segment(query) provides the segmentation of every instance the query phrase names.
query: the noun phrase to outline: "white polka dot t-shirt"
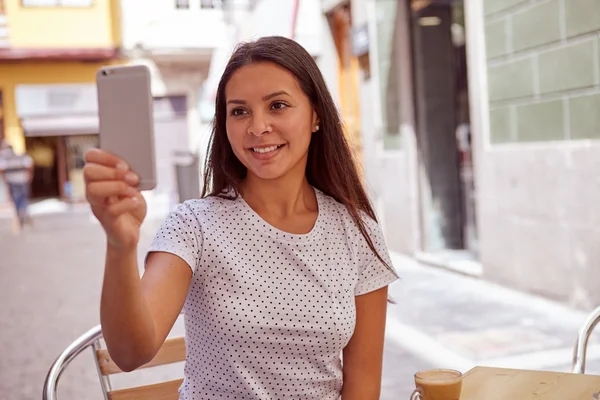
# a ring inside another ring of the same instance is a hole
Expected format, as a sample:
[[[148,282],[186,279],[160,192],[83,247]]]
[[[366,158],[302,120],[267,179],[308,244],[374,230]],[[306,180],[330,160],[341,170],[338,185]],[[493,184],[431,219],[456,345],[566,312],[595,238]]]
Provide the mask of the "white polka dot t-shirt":
[[[339,400],[342,387],[341,352],[352,336],[355,324],[355,297],[386,286],[398,278],[372,252],[344,206],[317,190],[318,218],[312,230],[306,234],[288,234],[268,224],[240,197],[234,200],[216,197],[187,201],[170,214],[160,228],[149,250],[172,253],[185,260],[194,273],[184,307],[187,353],[184,371],[185,378],[180,390],[180,398],[186,400],[215,399],[274,399]],[[373,243],[383,259],[392,266],[381,230],[376,222],[367,217],[365,221]]]

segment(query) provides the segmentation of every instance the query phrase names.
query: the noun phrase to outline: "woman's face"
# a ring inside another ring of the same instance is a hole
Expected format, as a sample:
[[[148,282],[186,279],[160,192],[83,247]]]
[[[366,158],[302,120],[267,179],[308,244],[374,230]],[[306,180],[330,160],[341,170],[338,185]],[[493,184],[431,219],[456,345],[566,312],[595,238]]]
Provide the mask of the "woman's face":
[[[299,86],[294,76],[284,68],[269,62],[261,62],[247,65],[239,69],[232,75],[225,88],[226,112],[226,128],[229,141],[235,155],[247,169],[249,175],[262,179],[276,179],[287,176],[292,172],[304,175],[306,167],[309,146],[312,135],[317,130],[318,118],[309,100]]]

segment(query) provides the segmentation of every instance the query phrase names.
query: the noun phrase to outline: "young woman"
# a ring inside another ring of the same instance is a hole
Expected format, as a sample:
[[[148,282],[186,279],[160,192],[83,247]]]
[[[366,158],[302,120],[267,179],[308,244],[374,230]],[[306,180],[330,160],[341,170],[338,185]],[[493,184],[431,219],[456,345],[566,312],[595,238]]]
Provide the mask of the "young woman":
[[[143,276],[138,278],[137,249],[140,226],[147,212],[143,198],[136,189],[137,178],[123,161],[99,150],[89,151],[85,171],[88,198],[107,235],[107,252],[101,304],[101,322],[109,352],[121,369],[131,371],[152,359],[164,341],[183,307],[185,319],[187,351],[184,382],[180,389],[181,399],[310,399],[379,400],[388,284],[396,279],[380,229],[357,172],[334,102],[312,57],[297,42],[281,37],[267,37],[238,47],[230,59],[218,87],[216,110],[202,199],[185,202],[166,218],[149,249]]]

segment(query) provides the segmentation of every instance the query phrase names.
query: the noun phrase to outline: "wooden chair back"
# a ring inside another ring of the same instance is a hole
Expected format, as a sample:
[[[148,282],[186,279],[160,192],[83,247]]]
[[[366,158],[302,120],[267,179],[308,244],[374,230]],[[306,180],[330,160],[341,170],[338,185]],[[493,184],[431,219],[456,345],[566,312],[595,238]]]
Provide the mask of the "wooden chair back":
[[[109,378],[111,375],[123,373],[114,362],[105,348],[100,348],[98,343],[94,345],[96,356],[98,369],[103,381],[103,385],[106,398],[110,400],[178,400],[179,396],[178,390],[184,379],[180,379],[149,385],[116,390],[112,390]],[[143,369],[185,361],[186,357],[186,350],[185,341],[183,337],[167,339],[154,358],[148,363],[137,369]]]

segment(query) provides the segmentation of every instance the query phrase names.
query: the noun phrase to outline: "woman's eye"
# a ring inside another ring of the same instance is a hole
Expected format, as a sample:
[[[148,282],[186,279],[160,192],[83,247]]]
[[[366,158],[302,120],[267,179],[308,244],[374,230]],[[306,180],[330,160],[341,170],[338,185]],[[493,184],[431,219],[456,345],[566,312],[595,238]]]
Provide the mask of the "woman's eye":
[[[231,110],[230,115],[233,116],[240,116],[244,114],[245,112],[245,110],[241,109],[237,108],[239,109],[235,109]]]
[[[277,101],[279,102],[276,102],[272,103],[271,107],[276,110],[280,110],[286,108],[287,106],[288,105],[283,102]]]

